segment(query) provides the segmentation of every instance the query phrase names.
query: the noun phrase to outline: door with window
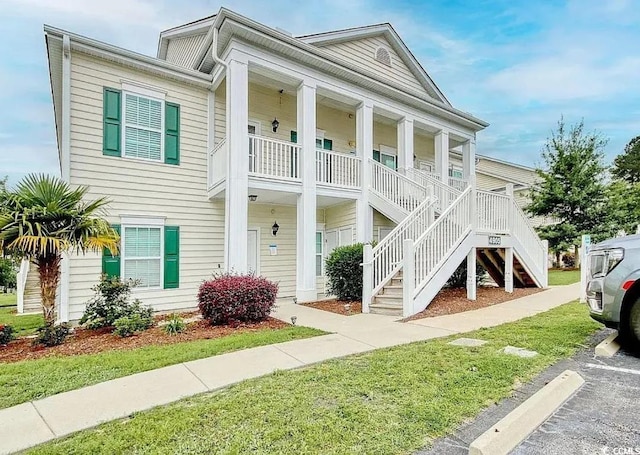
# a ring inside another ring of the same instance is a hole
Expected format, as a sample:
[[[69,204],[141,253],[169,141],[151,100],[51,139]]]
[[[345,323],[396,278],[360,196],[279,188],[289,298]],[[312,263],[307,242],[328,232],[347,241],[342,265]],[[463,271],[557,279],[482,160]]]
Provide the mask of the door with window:
[[[258,167],[258,162],[260,159],[258,147],[259,147],[259,141],[254,137],[260,135],[260,126],[259,122],[250,121],[248,125],[249,143],[249,172],[256,172]]]
[[[391,147],[380,145],[378,150],[373,150],[373,159],[378,162],[385,166],[391,168],[389,169],[397,170],[397,150]]]

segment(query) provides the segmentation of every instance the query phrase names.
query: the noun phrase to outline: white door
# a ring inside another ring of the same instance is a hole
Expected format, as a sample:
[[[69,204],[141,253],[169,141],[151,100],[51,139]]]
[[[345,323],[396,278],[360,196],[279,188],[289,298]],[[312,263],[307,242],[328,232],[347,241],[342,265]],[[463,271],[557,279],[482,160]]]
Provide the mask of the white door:
[[[254,229],[248,230],[247,243],[247,261],[248,269],[249,273],[253,273],[259,276],[259,264],[258,260],[259,256],[258,245],[258,231]]]
[[[325,246],[326,244],[325,253],[327,257],[328,257],[331,252],[338,246],[338,233],[335,229],[330,231],[325,232]]]

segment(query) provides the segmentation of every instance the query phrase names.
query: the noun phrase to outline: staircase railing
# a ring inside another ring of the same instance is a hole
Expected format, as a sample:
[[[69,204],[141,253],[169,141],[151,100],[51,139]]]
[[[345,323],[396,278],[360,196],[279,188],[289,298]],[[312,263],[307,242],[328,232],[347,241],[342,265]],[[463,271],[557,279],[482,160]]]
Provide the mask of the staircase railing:
[[[20,314],[24,312],[24,294],[26,286],[27,278],[30,267],[30,262],[27,260],[22,260],[20,266],[16,279],[17,309],[17,313]]]
[[[412,292],[414,298],[429,281],[437,270],[443,264],[464,238],[471,230],[471,218],[472,188],[468,187],[414,243],[413,248],[413,271],[408,275],[413,277],[413,282],[407,284],[413,287]]]
[[[528,218],[517,204],[514,199],[511,199],[511,234],[522,246],[525,252],[529,257],[535,267],[537,268],[538,276],[544,281],[542,277],[546,276],[547,260],[548,251],[547,247],[539,238],[537,234],[531,225]],[[544,282],[539,284],[546,287],[547,283]]]
[[[208,186],[210,189],[225,179],[227,168],[227,152],[226,139],[223,139],[210,150],[208,158]]]
[[[436,207],[437,211],[441,212],[454,202],[456,198],[460,195],[461,191],[440,181],[432,175],[424,171],[413,168],[407,168],[403,171],[405,175],[417,183],[425,187],[433,187],[434,195],[438,201]]]
[[[436,198],[430,197],[425,200],[400,223],[382,240],[371,250],[371,257],[370,261],[373,274],[371,283],[372,291],[371,296],[375,295],[397,272],[401,268],[403,256],[403,242],[407,239],[415,240],[423,233],[434,220],[434,213],[433,209],[436,202]]]
[[[512,198],[506,195],[493,192],[479,191],[478,189],[476,198],[477,202],[477,208],[478,220],[477,229],[478,231],[494,233],[503,233],[505,234],[510,232],[510,224],[509,216]]]
[[[369,158],[369,167],[371,174],[371,189],[381,196],[408,212],[415,210],[428,196],[426,188],[403,175]]]

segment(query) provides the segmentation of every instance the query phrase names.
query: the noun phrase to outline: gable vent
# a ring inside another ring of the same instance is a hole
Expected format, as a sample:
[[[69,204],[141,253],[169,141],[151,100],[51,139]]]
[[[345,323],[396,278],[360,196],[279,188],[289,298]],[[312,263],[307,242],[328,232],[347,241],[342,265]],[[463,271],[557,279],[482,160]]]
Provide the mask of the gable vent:
[[[375,59],[380,62],[388,66],[391,66],[391,57],[390,52],[386,49],[382,47],[380,47],[376,50],[375,55]]]

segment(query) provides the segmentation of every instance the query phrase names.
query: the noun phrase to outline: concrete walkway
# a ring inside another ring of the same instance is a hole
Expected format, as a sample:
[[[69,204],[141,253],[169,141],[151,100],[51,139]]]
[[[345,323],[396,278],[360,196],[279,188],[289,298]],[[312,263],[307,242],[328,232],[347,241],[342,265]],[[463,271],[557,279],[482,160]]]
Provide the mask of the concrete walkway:
[[[513,321],[551,309],[578,297],[579,284],[552,288],[546,291],[494,306],[459,314],[430,318],[403,323],[396,322],[396,317],[364,314],[344,316],[280,301],[273,316],[288,322],[296,315],[298,325],[310,326],[333,334],[249,349],[170,366],[117,379],[59,394],[39,400],[0,410],[0,454],[11,453],[112,420],[201,393],[222,388],[244,380],[265,375],[277,370],[290,370],[326,360],[386,347],[452,335]]]

